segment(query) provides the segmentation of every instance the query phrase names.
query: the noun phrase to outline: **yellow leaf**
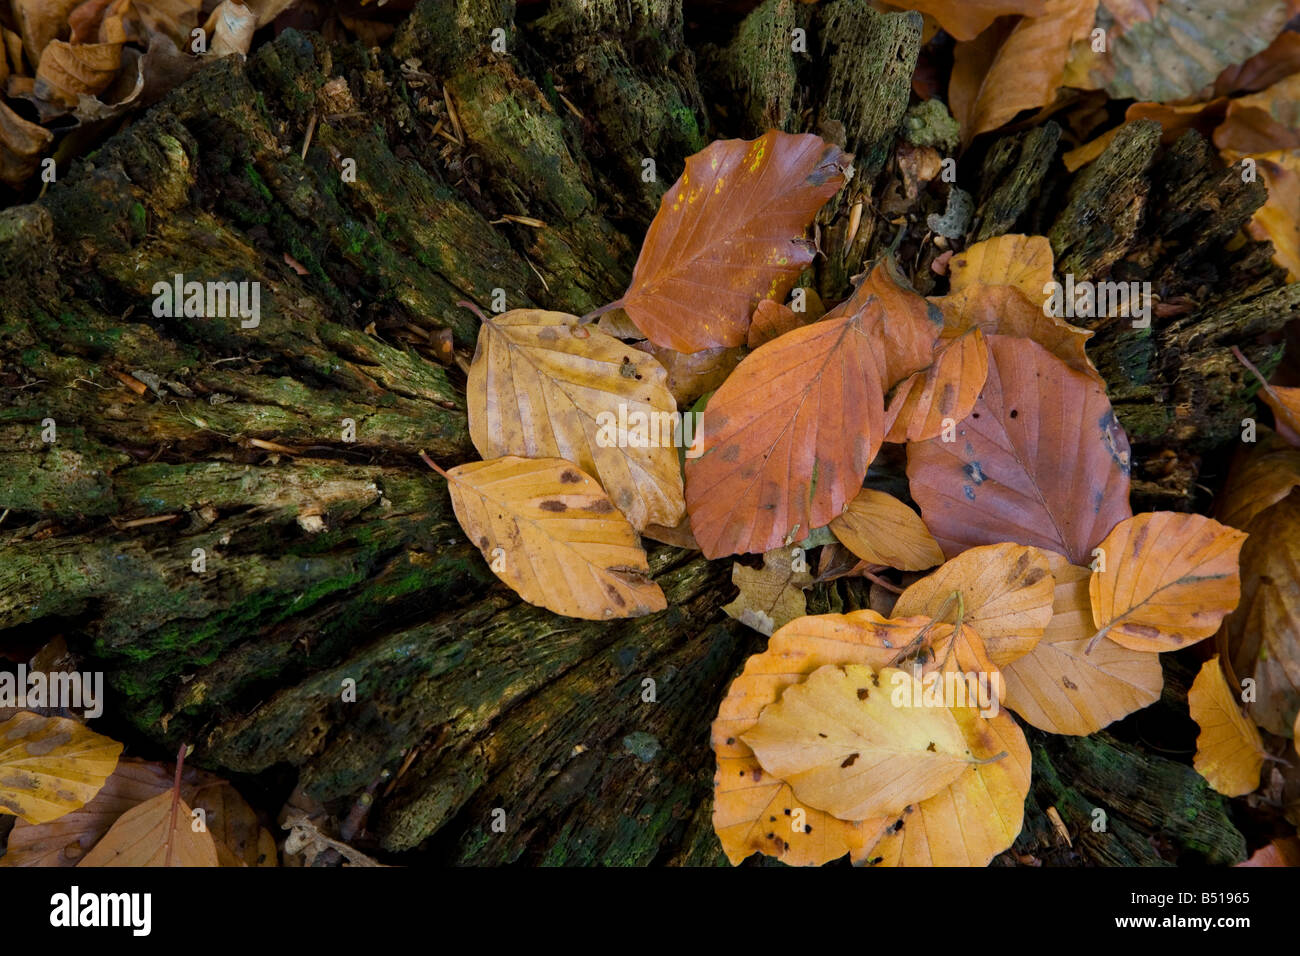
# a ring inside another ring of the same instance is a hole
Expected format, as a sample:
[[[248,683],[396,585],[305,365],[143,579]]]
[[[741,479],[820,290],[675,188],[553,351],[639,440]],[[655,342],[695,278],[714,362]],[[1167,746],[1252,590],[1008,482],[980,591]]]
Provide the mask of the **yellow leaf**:
[[[1106,567],[1093,573],[1090,590],[1094,624],[1103,635],[1132,650],[1159,652],[1180,649],[1214,634],[1224,616],[1235,608],[1240,596],[1239,553],[1247,535],[1199,515],[1158,512],[1138,514],[1117,524],[1100,545]]]
[[[216,867],[220,865],[212,834],[205,829],[196,833],[192,827],[191,808],[170,789],[140,804],[123,814],[77,866],[88,867]]]
[[[1300,181],[1300,149],[1290,149],[1261,154],[1256,157],[1257,167],[1269,189],[1266,204],[1255,212],[1248,229],[1255,237],[1272,241],[1274,248],[1273,261],[1287,270],[1289,283],[1300,279]]]
[[[1002,543],[968,549],[926,577],[908,587],[899,598],[892,613],[897,617],[923,615],[936,618],[944,616],[945,607],[952,611],[951,594],[960,592],[962,599],[962,621],[977,631],[995,665],[1001,667],[1032,651],[1052,618],[1055,583],[1050,571],[1049,553],[1041,549],[1009,543]]]
[[[1225,679],[1217,654],[1203,664],[1188,693],[1188,704],[1191,716],[1200,728],[1193,766],[1215,790],[1229,797],[1242,796],[1258,788],[1265,753],[1261,737],[1254,724],[1243,715],[1236,697]]]
[[[531,459],[506,457],[462,465],[445,472],[456,517],[472,542],[476,544],[496,575],[528,602],[571,617],[601,619],[636,617],[666,608],[666,601],[660,587],[648,578],[648,561],[629,522],[618,513],[597,482],[571,463],[557,458]]]
[[[1048,553],[1055,584],[1053,615],[1037,645],[1026,655],[1003,667],[1007,706],[1033,726],[1055,734],[1088,735],[1129,714],[1158,701],[1164,682],[1159,657],[1103,639],[1089,654],[1085,650],[1094,633],[1089,589],[1090,569],[1072,565],[1063,556]]]
[[[16,815],[33,824],[45,823],[83,806],[94,797],[114,770],[123,745],[88,729],[85,725],[66,718],[44,717],[28,712],[21,712],[0,725],[0,812]]]
[[[901,570],[916,571],[928,569],[943,562],[942,552],[917,513],[894,496],[864,487],[848,505],[844,513],[830,522],[829,529],[841,543],[863,560]]]
[[[1014,286],[1032,301],[1042,298],[1044,286],[1053,281],[1054,258],[1050,242],[1045,236],[1008,234],[975,243],[949,260],[950,295],[975,286]]]
[[[764,565],[760,570],[738,563],[733,564],[732,583],[740,589],[738,597],[722,609],[731,617],[768,636],[777,629],[806,613],[806,601],[802,589],[812,585],[813,579],[807,568],[801,549],[778,549],[764,553]],[[795,570],[796,563],[804,560],[803,570]]]
[[[948,706],[913,708],[918,679],[908,672],[886,667],[878,672],[864,665],[825,665],[809,676],[806,682],[786,688],[777,702],[764,708],[756,725],[740,738],[753,750],[762,768],[788,783],[798,799],[843,820],[860,820],[901,812],[906,806],[936,793],[970,768],[965,738]]]
[[[121,65],[123,44],[125,39],[124,35],[115,42],[75,45],[59,40],[50,41],[42,54],[36,73],[35,93],[39,99],[48,100],[69,108],[75,107],[82,95],[93,96],[105,90],[116,75]]]
[[[883,816],[868,821],[843,821],[798,801],[787,783],[763,772],[751,749],[739,737],[755,725],[763,708],[777,699],[785,688],[801,682],[818,667],[831,663],[864,663],[881,669],[919,634],[927,619],[887,620],[872,610],[801,618],[778,630],[769,641],[766,652],[749,657],[741,675],[734,680],[712,726],[712,743],[718,762],[715,784],[713,826],[731,863],[738,864],[755,852],[763,852],[793,866],[820,865],[851,853],[856,854],[873,845],[890,818]]]
[[[1023,733],[1009,714],[999,713],[987,720],[972,708],[955,708],[952,712],[963,733],[970,755],[979,761],[945,789],[911,807],[889,825],[880,841],[866,853],[855,856],[855,861],[880,866],[985,866],[998,854],[1011,847],[1023,824],[1023,810],[1031,779],[1031,755]]]
[[[667,372],[654,358],[564,313],[522,309],[484,318],[468,377],[467,394],[470,434],[476,448],[485,459],[514,455],[530,458],[558,458],[570,461],[599,480],[616,506],[638,530],[651,523],[674,527],[684,515],[683,487],[674,430],[681,422],[674,399],[667,386]]]

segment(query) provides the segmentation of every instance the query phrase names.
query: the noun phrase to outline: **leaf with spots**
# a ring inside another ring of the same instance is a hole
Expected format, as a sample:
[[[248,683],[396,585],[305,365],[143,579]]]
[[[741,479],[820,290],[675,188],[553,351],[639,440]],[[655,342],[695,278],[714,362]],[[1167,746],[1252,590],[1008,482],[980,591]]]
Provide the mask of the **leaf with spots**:
[[[1203,516],[1170,512],[1143,513],[1120,522],[1100,544],[1105,566],[1094,572],[1089,586],[1096,633],[1133,650],[1155,652],[1176,650],[1213,635],[1223,618],[1237,606],[1241,591],[1238,557],[1247,535]]]
[[[754,310],[762,299],[783,300],[802,270],[812,263],[817,247],[804,234],[821,206],[843,186],[852,157],[812,134],[790,134],[774,130],[753,141],[723,140],[688,158],[681,178],[668,190],[647,233],[629,287],[619,304],[639,329],[656,345],[686,353],[745,344]]]
[[[192,825],[192,810],[176,791],[171,788],[134,807],[119,817],[106,834],[77,865],[84,867],[216,867],[220,865],[213,834],[205,828],[196,832]]]
[[[987,377],[988,355],[984,334],[979,328],[944,329],[935,347],[932,364],[908,377],[897,388],[889,403],[885,418],[890,426],[885,440],[897,443],[919,441],[941,436],[945,429],[966,418],[972,410]]]
[[[1257,728],[1242,712],[1238,695],[1228,684],[1216,654],[1203,664],[1188,693],[1188,706],[1192,718],[1200,728],[1193,766],[1216,791],[1230,797],[1243,796],[1259,787],[1261,770],[1267,753]]]
[[[779,627],[806,614],[806,604],[803,589],[812,585],[814,579],[807,569],[806,558],[800,548],[778,548],[764,554],[762,569],[755,569],[737,562],[733,564],[732,582],[741,591],[736,599],[723,607],[723,611],[731,617],[769,637]]]
[[[595,620],[641,616],[667,607],[660,587],[649,578],[647,560],[634,529],[615,507],[597,482],[570,462],[557,458],[527,459],[512,456],[461,465],[442,473],[447,480],[455,515],[471,541],[477,545],[495,574],[524,600],[566,616]]]
[[[859,859],[868,865],[898,867],[982,867],[1013,844],[1022,827],[1024,806],[1031,779],[1031,756],[1024,734],[1011,716],[1001,711],[986,719],[974,708],[956,707],[950,711],[961,730],[968,752],[977,762],[943,790],[910,807],[887,827],[880,841]]]
[[[1046,237],[1017,234],[1003,234],[974,244],[953,256],[949,263],[950,296],[969,288],[996,286],[1011,286],[1016,288],[1031,300],[1043,296],[1043,287],[1053,280],[1054,257],[1050,242]]]
[[[571,461],[600,481],[613,502],[637,530],[652,524],[675,526],[685,513],[681,473],[676,447],[685,434],[665,369],[649,355],[563,313],[522,309],[483,318],[476,352],[468,373],[467,396],[470,437],[484,459],[514,455],[530,458],[559,458]]]
[[[859,558],[870,563],[903,570],[916,571],[928,569],[943,562],[942,553],[918,514],[894,496],[869,488],[863,488],[842,514],[831,521],[829,528],[838,540]]]
[[[1163,670],[1157,655],[1129,649],[1109,640],[1102,640],[1090,652],[1086,649],[1094,633],[1089,591],[1090,569],[1071,565],[1063,556],[1047,552],[1055,587],[1051,618],[1037,644],[1027,654],[1003,666],[1006,706],[1032,725],[1050,733],[1086,736],[1160,699],[1163,683]]]
[[[764,652],[749,657],[741,674],[733,681],[712,725],[712,744],[717,758],[713,818],[714,828],[731,863],[738,864],[757,851],[794,865],[819,865],[849,854],[857,855],[875,843],[889,817],[854,822],[844,821],[797,801],[789,785],[763,771],[750,748],[739,738],[756,723],[763,708],[777,700],[786,687],[805,681],[808,675],[825,664],[863,663],[882,669],[913,641],[928,622],[923,618],[888,620],[870,609],[843,615],[822,615],[799,618],[774,633]],[[802,817],[803,828],[792,825]]]
[[[1041,637],[1053,614],[1054,580],[1051,573],[1049,554],[1037,548],[1007,543],[971,548],[946,563],[935,572],[908,587],[897,600],[893,614],[902,617],[923,615],[938,619],[957,609],[952,595],[959,594],[962,620],[978,632],[994,664],[1001,667],[1030,652]]]
[[[799,800],[844,820],[860,820],[901,812],[908,805],[929,797],[957,779],[971,765],[965,739],[949,707],[912,707],[913,687],[921,681],[908,671],[852,664],[822,666],[802,683],[786,688],[777,702],[764,708],[756,724],[741,737],[754,752],[762,768],[788,783]]]
[[[943,442],[942,437],[908,445],[908,473],[911,491],[931,532],[949,557],[979,545],[1009,541],[1057,551],[1078,564],[1090,563],[1092,550],[1119,521],[1129,517],[1129,446],[1101,385],[1067,365],[1034,341],[994,335],[989,336],[990,367],[985,387],[970,416],[956,427],[956,442]]]
[[[30,712],[21,712],[0,725],[0,812],[15,815],[32,824],[46,823],[83,806],[100,790],[115,768],[123,745],[90,730],[83,724],[67,718],[39,716]]]
[[[686,461],[686,496],[693,534],[707,558],[743,552],[764,552],[800,538],[838,516],[858,491],[884,436],[884,391],[894,367],[900,379],[925,364],[937,330],[924,300],[897,285],[880,266],[854,292],[854,309],[838,308],[818,322],[787,333],[752,352],[711,398],[703,416],[702,455]],[[925,358],[917,347],[907,357],[896,349],[896,330],[924,343]]]

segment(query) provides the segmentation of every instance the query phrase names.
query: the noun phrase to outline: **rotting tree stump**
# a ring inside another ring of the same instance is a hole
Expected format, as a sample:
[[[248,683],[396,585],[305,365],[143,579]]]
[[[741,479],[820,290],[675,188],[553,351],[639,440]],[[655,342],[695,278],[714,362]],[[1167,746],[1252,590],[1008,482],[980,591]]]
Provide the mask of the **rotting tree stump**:
[[[649,558],[670,609],[642,620],[586,623],[524,605],[501,587],[455,523],[445,486],[417,458],[422,449],[446,466],[475,457],[466,427],[463,373],[412,345],[446,328],[463,354],[474,348],[478,321],[456,301],[487,302],[501,288],[510,307],[539,306],[581,314],[620,296],[659,198],[690,155],[715,136],[753,136],[768,126],[818,132],[857,154],[857,176],[818,220],[822,257],[803,282],[836,299],[865,262],[894,248],[920,292],[940,291],[924,214],[945,210],[941,185],[900,232],[872,210],[903,125],[921,26],[915,14],[878,15],[859,0],[769,0],[743,20],[689,40],[679,0],[555,0],[526,22],[510,0],[425,0],[383,52],[287,32],[249,59],[214,62],[71,169],[36,203],[0,212],[0,539],[0,646],[21,646],[61,632],[87,668],[109,673],[109,729],[139,754],[163,759],[189,740],[196,764],[232,777],[261,809],[274,813],[295,787],[341,819],[387,770],[361,844],[389,862],[695,864],[724,862],[710,824],[713,765],[707,730],[730,679],[766,639],[724,616],[731,563],[652,543]],[[975,198],[966,241],[1015,230],[1050,235],[1061,272],[1153,280],[1164,305],[1147,331],[1100,323],[1090,349],[1134,444],[1135,508],[1204,506],[1197,482],[1218,481],[1253,391],[1229,350],[1234,343],[1266,371],[1281,357],[1279,331],[1300,305],[1300,286],[1284,286],[1264,244],[1232,241],[1264,193],[1221,166],[1194,132],[1167,149],[1147,125],[1131,125],[1092,166],[1071,178],[1059,163],[1059,131],[1051,124],[999,139],[961,158],[959,185]],[[1228,807],[1188,766],[1184,663],[1171,658],[1165,701],[1087,740],[1031,734],[1036,776],[1016,853],[1062,863],[1235,862],[1246,848]],[[261,323],[153,315],[153,285],[177,274],[201,281],[260,281]],[[865,605],[856,581],[811,591],[810,613]],[[808,30],[810,55],[790,55],[786,38],[796,25]],[[1077,840],[1065,848],[1045,813],[1052,806]],[[894,452],[872,472],[884,483],[899,476]],[[506,29],[508,55],[489,50],[494,28]],[[1108,811],[1107,833],[1090,829],[1096,807]],[[658,181],[642,181],[643,158],[656,160]],[[493,809],[506,810],[506,832],[490,829]],[[346,678],[357,681],[356,703],[340,699]],[[57,442],[41,440],[47,418],[57,425]]]

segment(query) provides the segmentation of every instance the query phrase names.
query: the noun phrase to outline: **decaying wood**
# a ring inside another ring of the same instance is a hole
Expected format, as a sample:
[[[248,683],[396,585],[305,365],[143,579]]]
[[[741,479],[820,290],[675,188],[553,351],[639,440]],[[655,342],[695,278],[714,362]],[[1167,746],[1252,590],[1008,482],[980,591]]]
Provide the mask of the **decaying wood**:
[[[63,632],[88,668],[108,670],[119,727],[138,746],[196,743],[196,764],[286,792],[294,785],[341,814],[388,769],[370,819],[370,849],[395,861],[705,864],[723,861],[710,827],[712,766],[707,729],[730,679],[764,639],[723,615],[731,565],[654,545],[650,564],[671,605],[654,617],[606,624],[567,620],[516,602],[495,580],[453,519],[444,483],[418,461],[422,449],[446,466],[471,459],[462,376],[431,344],[447,328],[463,359],[475,344],[478,320],[457,301],[487,302],[501,288],[509,304],[586,313],[626,289],[643,231],[686,157],[716,136],[752,136],[768,125],[819,132],[858,154],[857,177],[818,222],[824,256],[806,280],[834,302],[868,258],[900,248],[923,292],[936,284],[924,215],[901,228],[880,217],[873,201],[889,176],[919,41],[919,17],[877,14],[862,0],[766,1],[725,45],[697,52],[686,41],[680,0],[568,0],[534,22],[516,23],[510,0],[425,0],[384,53],[287,32],[247,61],[219,60],[72,168],[37,203],[0,213],[0,512],[0,641]],[[1137,506],[1193,507],[1198,464],[1235,436],[1251,387],[1228,351],[1234,343],[1266,371],[1281,353],[1273,339],[1300,299],[1269,263],[1267,247],[1232,240],[1263,194],[1216,161],[1194,136],[1165,149],[1139,124],[1072,180],[1059,165],[1059,132],[1051,125],[996,141],[982,160],[961,158],[959,182],[977,201],[968,239],[1027,229],[1051,236],[1062,270],[1152,279],[1164,306],[1148,330],[1101,326],[1092,350],[1135,445]],[[1052,805],[1087,862],[1155,862],[1152,833],[1171,848],[1161,858],[1239,859],[1245,848],[1216,797],[1190,769],[1105,734],[1084,741],[1034,737],[1036,783],[1017,853],[1053,859]],[[153,285],[179,274],[194,280],[261,282],[261,324],[153,315]],[[815,588],[809,612],[865,605],[858,581]],[[793,54],[782,40],[797,25],[808,31],[810,54]],[[1095,804],[1109,807],[1110,836],[1088,828]],[[505,28],[509,54],[492,54],[485,38]],[[41,440],[47,418],[57,426],[57,442]],[[336,113],[343,83],[354,108]]]

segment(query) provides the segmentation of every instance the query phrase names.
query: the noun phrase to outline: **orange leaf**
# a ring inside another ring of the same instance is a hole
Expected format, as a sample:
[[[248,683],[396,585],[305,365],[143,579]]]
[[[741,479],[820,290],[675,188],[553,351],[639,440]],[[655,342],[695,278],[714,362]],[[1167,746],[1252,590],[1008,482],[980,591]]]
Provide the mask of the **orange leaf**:
[[[123,814],[78,865],[88,867],[216,867],[220,865],[213,835],[205,829],[195,832],[192,826],[192,809],[170,789],[149,799]]]
[[[843,513],[830,522],[829,529],[836,538],[858,557],[870,563],[905,570],[916,571],[931,568],[943,561],[942,553],[918,514],[892,495],[864,487],[849,504]]]
[[[1117,524],[1100,545],[1105,566],[1094,573],[1089,586],[1095,625],[1101,634],[1126,647],[1139,651],[1160,652],[1179,649],[1214,634],[1224,616],[1236,607],[1242,590],[1237,558],[1247,535],[1203,516],[1168,512],[1138,514]]]
[[[1006,234],[973,244],[950,260],[950,295],[975,286],[1014,286],[1032,300],[1043,296],[1043,287],[1053,280],[1054,257],[1050,242],[1046,237],[1014,234]]]
[[[1254,724],[1243,715],[1237,698],[1225,679],[1217,654],[1203,664],[1188,693],[1188,704],[1191,716],[1200,728],[1194,760],[1194,767],[1216,791],[1231,797],[1242,796],[1253,791],[1258,787],[1265,754],[1262,740]]]
[[[933,363],[928,368],[915,372],[898,386],[888,406],[885,418],[889,425],[886,441],[897,443],[921,441],[941,436],[946,426],[965,419],[973,408],[986,379],[988,368],[988,353],[984,334],[978,327],[962,330],[945,330],[935,348]]]
[[[1260,428],[1255,443],[1246,443],[1237,451],[1224,486],[1216,499],[1216,519],[1225,524],[1245,531],[1257,515],[1288,496],[1291,490],[1300,484],[1300,451],[1271,430]]]
[[[908,474],[911,490],[927,525],[949,557],[973,546],[1010,540],[1053,550],[1080,564],[1091,560],[1091,550],[1117,522],[1129,516],[1129,446],[1100,384],[1069,367],[1035,342],[995,335],[989,337],[990,365],[985,388],[971,415],[957,427],[957,441],[949,443],[938,439],[908,445]]]
[[[630,286],[620,305],[635,324],[655,344],[689,354],[707,348],[744,345],[753,312],[761,299],[784,299],[800,273],[814,259],[814,246],[803,234],[820,208],[843,184],[852,157],[815,136],[770,131],[755,141],[719,140],[688,159],[683,175],[666,194],[645,238]]]
[[[1046,11],[1044,0],[886,0],[889,6],[909,10],[915,10],[934,18],[944,30],[958,40],[971,40],[991,25],[998,17],[1020,15],[1031,17],[1043,16]]]

